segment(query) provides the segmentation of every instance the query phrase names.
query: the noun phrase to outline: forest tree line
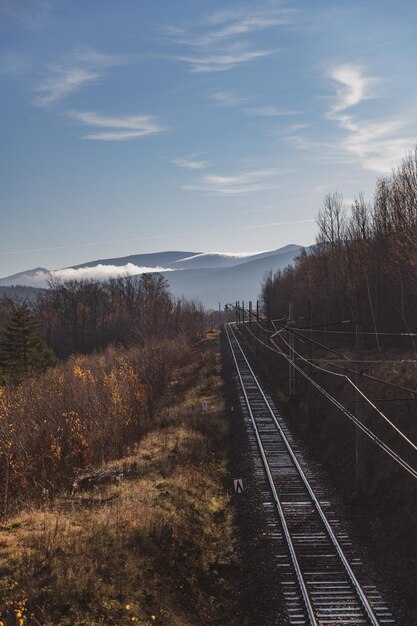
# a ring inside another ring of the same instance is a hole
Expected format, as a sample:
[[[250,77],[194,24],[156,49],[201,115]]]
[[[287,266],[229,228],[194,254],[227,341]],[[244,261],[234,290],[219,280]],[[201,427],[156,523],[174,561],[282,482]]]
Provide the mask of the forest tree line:
[[[30,302],[9,298],[0,301],[0,376],[19,380],[32,371],[36,371],[54,364],[56,355],[60,360],[72,354],[86,354],[103,349],[110,345],[129,346],[143,346],[159,340],[172,339],[194,340],[200,336],[205,324],[205,315],[201,306],[193,302],[172,298],[166,279],[161,274],[144,274],[139,277],[124,277],[101,282],[93,280],[71,281],[51,281],[50,289],[40,291]]]
[[[273,318],[282,318],[288,315],[288,302],[293,301],[295,314],[316,325],[336,322],[347,319],[360,322],[366,330],[373,332],[408,332],[417,330],[417,147],[414,152],[405,157],[400,166],[388,177],[380,178],[377,182],[373,202],[366,201],[363,194],[359,194],[348,211],[339,192],[330,194],[325,197],[317,218],[318,232],[315,245],[307,251],[303,251],[292,266],[276,273],[267,275],[263,281],[261,297],[265,313],[269,312]]]
[[[97,465],[122,456],[131,450],[151,427],[154,411],[169,386],[174,370],[185,362],[194,346],[206,329],[206,315],[201,306],[195,303],[175,299],[170,295],[166,280],[159,274],[145,274],[138,278],[121,278],[102,283],[94,281],[52,283],[50,289],[41,292],[32,304],[4,299],[0,306],[0,514],[6,514],[18,506],[52,496],[61,489],[69,486],[80,469]]]

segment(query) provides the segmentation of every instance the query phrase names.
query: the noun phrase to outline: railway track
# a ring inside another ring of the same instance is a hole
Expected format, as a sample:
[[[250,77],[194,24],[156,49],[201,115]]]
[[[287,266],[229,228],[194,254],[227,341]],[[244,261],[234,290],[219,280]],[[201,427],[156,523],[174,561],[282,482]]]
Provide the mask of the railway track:
[[[377,588],[370,581],[361,558],[357,555],[346,532],[325,495],[313,471],[309,467],[270,397],[263,391],[251,367],[232,325],[226,325],[226,332],[241,389],[240,404],[247,423],[250,442],[255,454],[255,476],[261,491],[269,536],[274,544],[274,552],[280,571],[289,625],[333,626],[352,625],[380,626],[387,624],[394,625],[395,621]]]

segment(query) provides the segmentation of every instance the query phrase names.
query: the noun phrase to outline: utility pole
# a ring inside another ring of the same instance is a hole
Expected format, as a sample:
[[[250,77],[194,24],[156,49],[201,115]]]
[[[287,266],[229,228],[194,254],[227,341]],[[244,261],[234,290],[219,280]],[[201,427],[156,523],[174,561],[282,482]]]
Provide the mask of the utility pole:
[[[294,353],[294,333],[290,330],[288,334],[289,338],[289,354],[288,352],[289,360],[289,395],[292,399],[295,395],[295,369],[293,363],[295,354]],[[294,327],[295,323],[294,318],[293,301],[289,301],[289,309],[287,326]]]
[[[218,306],[219,316],[219,325],[220,327],[222,322],[221,317],[221,304],[219,301],[219,308]]]
[[[309,374],[311,378],[313,371],[312,361],[313,357],[313,343],[310,341],[307,348],[308,354],[308,358],[310,362],[309,369]],[[309,418],[311,418],[311,411],[312,389],[312,385],[308,384],[307,388],[308,400],[308,410]],[[313,326],[313,322],[312,303],[310,299],[308,302],[308,324],[310,328]]]
[[[242,322],[244,326],[245,323],[245,314],[244,301],[242,301]]]
[[[249,324],[251,327],[252,319],[252,301],[249,301]]]
[[[355,326],[356,348],[356,378],[355,382],[358,389],[356,392],[355,415],[358,420],[363,420],[363,415],[361,416],[360,408],[362,397],[359,390],[362,390],[363,384],[363,380],[361,374],[363,355],[363,328],[361,323],[356,322]],[[355,456],[356,490],[358,494],[361,494],[363,490],[363,484],[365,472],[365,446],[364,435],[360,428],[356,425],[355,448]]]
[[[259,324],[259,300],[257,300],[256,303],[256,338],[259,339],[259,333],[260,329]],[[260,345],[258,341],[256,341],[255,344],[255,352],[258,357]]]

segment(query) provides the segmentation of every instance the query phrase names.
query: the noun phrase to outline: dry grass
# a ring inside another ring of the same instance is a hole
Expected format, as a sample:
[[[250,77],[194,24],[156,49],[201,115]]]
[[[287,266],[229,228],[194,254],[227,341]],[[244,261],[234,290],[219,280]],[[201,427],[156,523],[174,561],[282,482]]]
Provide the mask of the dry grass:
[[[115,483],[85,492],[81,496],[94,499],[117,495],[111,502],[87,508],[60,500],[51,509],[27,511],[0,528],[0,622],[8,626],[29,624],[56,625],[117,625],[158,623],[175,626],[198,624],[233,624],[233,584],[234,546],[231,508],[224,487],[226,464],[224,440],[227,433],[224,417],[216,334],[212,334],[197,347],[191,362],[178,371],[168,393],[155,418],[155,428],[136,447],[130,456],[106,465],[107,470],[135,468],[135,478],[122,478]],[[209,402],[209,412],[201,412],[202,399]]]
[[[78,469],[99,465],[114,458],[120,458],[149,428],[154,408],[169,383],[173,370],[186,359],[190,350],[189,345],[178,340],[152,343],[145,347],[133,347],[127,350],[120,347],[109,347],[105,351],[87,356],[77,355],[39,375],[26,379],[19,385],[0,389],[0,519],[28,504],[39,505],[52,494],[69,486]]]

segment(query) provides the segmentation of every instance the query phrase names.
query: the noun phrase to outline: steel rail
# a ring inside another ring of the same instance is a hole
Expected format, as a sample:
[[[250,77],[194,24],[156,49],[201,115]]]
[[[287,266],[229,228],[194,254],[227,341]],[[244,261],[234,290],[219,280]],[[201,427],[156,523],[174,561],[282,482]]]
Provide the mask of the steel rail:
[[[226,325],[226,331],[229,344],[244,397],[248,410],[263,463],[281,523],[288,546],[290,554],[306,609],[311,626],[319,626],[319,622],[316,619],[307,588],[296,553],[292,539],[281,503],[274,482],[258,429],[238,364],[230,338],[229,331],[230,330],[239,347],[239,343],[232,329]]]
[[[329,537],[334,546],[339,557],[349,577],[359,599],[369,619],[372,626],[380,626],[380,623],[371,606],[344,553],[342,548],[316,496],[298,460],[267,399],[232,328],[228,325],[233,336],[260,393],[280,435],[308,492],[325,527]],[[244,390],[243,383],[231,344],[229,334],[228,336],[229,342],[242,386]],[[248,403],[246,391],[244,392],[247,404]],[[252,411],[250,411],[251,416],[254,422]]]

